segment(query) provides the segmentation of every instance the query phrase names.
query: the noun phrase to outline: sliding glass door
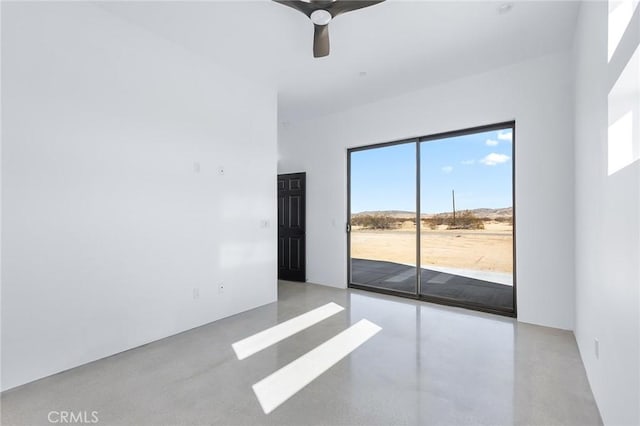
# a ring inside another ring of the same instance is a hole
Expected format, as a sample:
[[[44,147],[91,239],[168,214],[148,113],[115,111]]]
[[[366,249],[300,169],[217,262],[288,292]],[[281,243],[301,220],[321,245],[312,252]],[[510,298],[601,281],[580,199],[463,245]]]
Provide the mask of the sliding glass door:
[[[382,146],[361,150],[350,151],[350,224],[351,228],[350,248],[351,284],[409,294],[416,294],[417,288],[416,248],[417,244],[416,219],[416,142]]]
[[[414,297],[436,302],[511,315],[515,315],[513,175],[514,171],[514,123],[510,122],[393,143],[349,150],[349,215],[351,230],[349,234],[349,286]]]
[[[421,240],[421,294],[449,301],[490,308],[508,312],[513,310],[513,275],[512,128],[498,129],[455,136],[430,139],[420,142],[420,198],[422,227]]]

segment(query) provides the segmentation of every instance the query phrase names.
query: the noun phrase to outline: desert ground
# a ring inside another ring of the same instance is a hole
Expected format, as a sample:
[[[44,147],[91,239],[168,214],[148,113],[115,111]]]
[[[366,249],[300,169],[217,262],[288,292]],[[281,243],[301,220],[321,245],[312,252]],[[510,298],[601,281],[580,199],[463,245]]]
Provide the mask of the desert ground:
[[[422,226],[421,251],[421,264],[445,267],[509,273],[513,272],[513,227],[509,224],[490,221],[485,223],[485,230],[447,230],[445,225],[433,230]],[[351,234],[351,256],[355,258],[388,261],[407,264],[415,264],[416,242],[415,225],[407,220],[400,228],[391,230],[374,230],[354,228]]]

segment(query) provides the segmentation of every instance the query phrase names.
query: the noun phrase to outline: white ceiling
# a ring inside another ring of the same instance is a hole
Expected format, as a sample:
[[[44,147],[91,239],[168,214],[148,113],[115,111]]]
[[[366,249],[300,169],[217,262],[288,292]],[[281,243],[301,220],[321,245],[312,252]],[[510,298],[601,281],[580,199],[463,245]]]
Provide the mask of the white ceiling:
[[[270,1],[235,1],[201,2],[123,2],[101,3],[101,7],[238,73],[278,87],[280,122],[293,121],[342,110],[379,99],[553,52],[569,49],[572,43],[579,3],[574,1],[511,1],[513,8],[506,14],[497,13],[502,1],[410,1],[392,0],[340,16],[330,23],[331,54],[325,58],[312,58],[313,25],[304,15],[292,9]]]

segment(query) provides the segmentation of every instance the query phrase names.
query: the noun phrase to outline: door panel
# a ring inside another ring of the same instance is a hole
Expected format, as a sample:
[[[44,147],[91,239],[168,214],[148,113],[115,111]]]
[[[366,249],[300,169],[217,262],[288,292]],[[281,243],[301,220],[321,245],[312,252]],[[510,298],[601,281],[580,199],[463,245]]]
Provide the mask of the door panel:
[[[305,211],[305,187],[306,177],[304,173],[278,175],[278,279],[305,282],[306,278],[305,238],[306,234],[305,229],[306,224]]]
[[[448,301],[482,306],[486,308],[509,312],[513,311],[513,241],[512,158],[512,128],[497,128],[481,132],[430,139],[420,143],[421,211],[422,215],[421,240],[421,294],[428,297],[444,299]]]
[[[417,294],[416,244],[416,143],[408,143],[350,152],[350,159],[350,266],[350,274],[351,284],[414,295]]]
[[[301,196],[289,196],[289,222],[288,226],[292,229],[298,229],[302,227],[301,208]]]
[[[289,239],[289,262],[288,266],[290,270],[295,271],[300,271],[302,262],[301,260],[300,239]]]

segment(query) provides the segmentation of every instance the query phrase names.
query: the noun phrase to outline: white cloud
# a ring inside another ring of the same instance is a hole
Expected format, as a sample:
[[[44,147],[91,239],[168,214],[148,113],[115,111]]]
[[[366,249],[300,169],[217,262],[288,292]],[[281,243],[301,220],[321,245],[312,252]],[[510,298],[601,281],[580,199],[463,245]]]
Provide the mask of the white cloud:
[[[499,140],[503,140],[511,142],[512,140],[512,130],[508,130],[504,131],[499,131],[497,137]]]
[[[486,143],[487,146],[494,146],[498,145],[499,142],[497,140],[487,139],[485,143]]]
[[[510,157],[504,154],[492,153],[479,160],[482,164],[489,166],[493,166],[507,162],[510,158]]]
[[[461,164],[464,165],[473,165],[475,162],[476,161],[472,159],[470,160],[465,160],[461,161]]]
[[[442,172],[448,174],[452,172],[454,168],[451,166],[445,166],[441,168]]]

